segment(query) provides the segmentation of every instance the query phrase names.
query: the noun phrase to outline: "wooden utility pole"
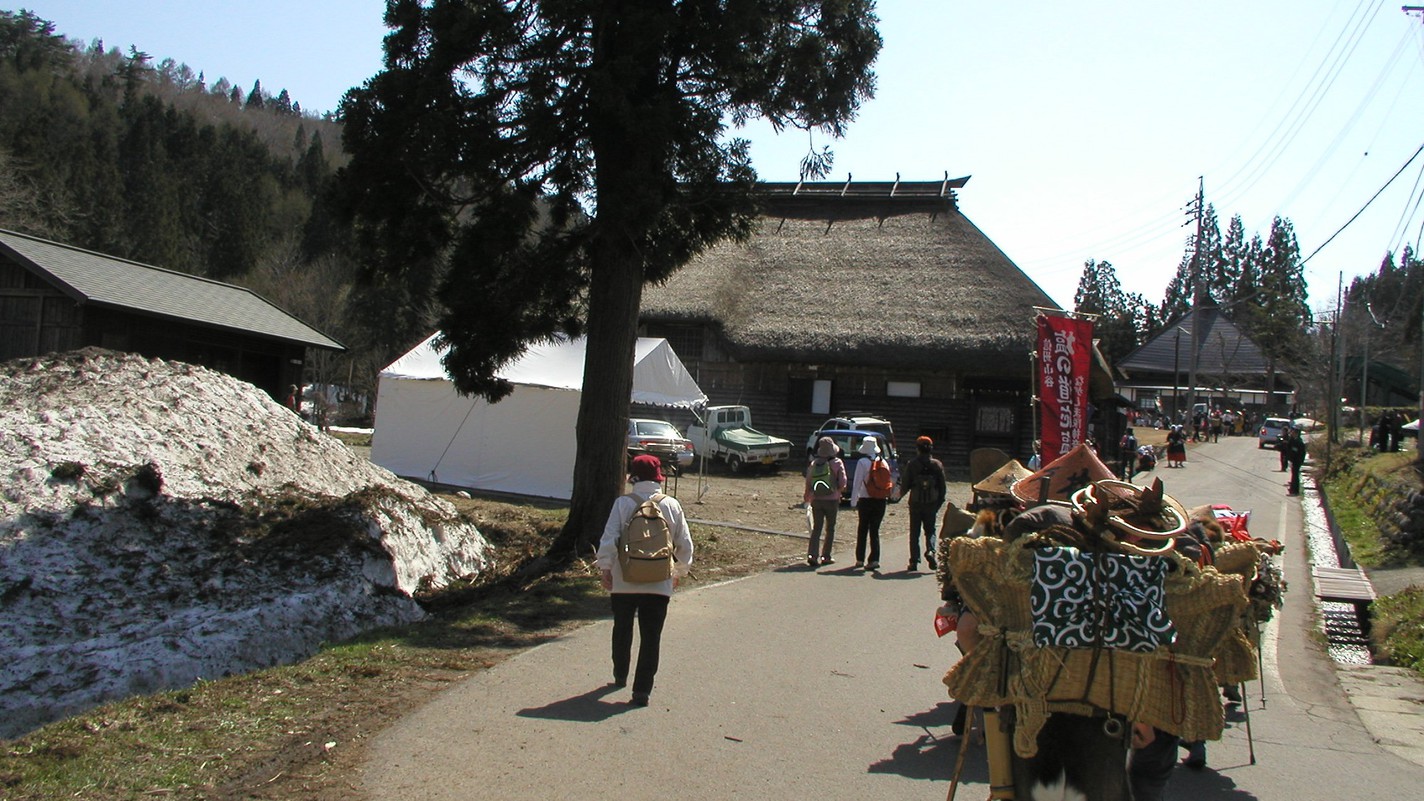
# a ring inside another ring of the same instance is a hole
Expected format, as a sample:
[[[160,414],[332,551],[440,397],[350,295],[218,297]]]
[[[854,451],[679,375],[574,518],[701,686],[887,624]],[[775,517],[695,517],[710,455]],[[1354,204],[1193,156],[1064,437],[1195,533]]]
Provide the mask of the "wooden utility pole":
[[[1201,333],[1199,325],[1200,309],[1203,286],[1202,279],[1203,266],[1202,259],[1202,245],[1204,218],[1204,179],[1199,176],[1199,189],[1194,202],[1194,211],[1196,219],[1196,229],[1192,262],[1192,300],[1189,351],[1189,372],[1187,394],[1187,407],[1189,415],[1194,415],[1195,393],[1197,382],[1197,366]]]

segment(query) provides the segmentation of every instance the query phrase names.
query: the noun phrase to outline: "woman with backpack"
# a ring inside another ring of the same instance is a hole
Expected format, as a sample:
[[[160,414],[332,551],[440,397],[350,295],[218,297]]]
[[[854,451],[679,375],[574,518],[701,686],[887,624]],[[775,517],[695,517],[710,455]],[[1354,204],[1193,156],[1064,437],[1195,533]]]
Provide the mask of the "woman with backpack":
[[[823,435],[817,440],[816,455],[807,467],[803,500],[811,512],[811,529],[808,547],[807,564],[811,567],[833,564],[832,551],[838,510],[847,479],[843,462],[837,455],[839,449],[832,438]],[[824,545],[819,547],[823,528],[825,534]]]
[[[679,578],[686,575],[693,559],[693,544],[682,507],[676,498],[663,494],[661,464],[657,457],[645,454],[635,457],[630,465],[631,492],[616,499],[602,535],[596,558],[603,588],[610,592],[614,620],[612,634],[613,685],[626,687],[630,665],[634,622],[636,617],[640,642],[633,679],[631,705],[647,707],[660,660],[660,640],[670,598]],[[628,545],[627,536],[636,523],[645,541],[652,542],[662,560],[658,570],[630,559],[637,547]]]
[[[858,523],[854,567],[870,571],[879,570],[880,544],[880,528],[895,485],[889,464],[881,455],[876,438],[866,436],[857,450],[866,457],[857,461],[849,505],[858,511]],[[867,562],[867,539],[870,543]]]

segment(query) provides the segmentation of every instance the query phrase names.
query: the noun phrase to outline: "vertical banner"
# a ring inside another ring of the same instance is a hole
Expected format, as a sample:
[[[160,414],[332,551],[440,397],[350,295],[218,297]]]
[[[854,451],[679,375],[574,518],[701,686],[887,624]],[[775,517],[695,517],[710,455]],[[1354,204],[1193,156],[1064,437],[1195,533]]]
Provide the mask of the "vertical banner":
[[[1038,319],[1037,350],[1039,377],[1038,394],[1040,398],[1042,462],[1045,466],[1084,441],[1087,431],[1088,391],[1093,323],[1088,320],[1057,316],[1039,315]]]

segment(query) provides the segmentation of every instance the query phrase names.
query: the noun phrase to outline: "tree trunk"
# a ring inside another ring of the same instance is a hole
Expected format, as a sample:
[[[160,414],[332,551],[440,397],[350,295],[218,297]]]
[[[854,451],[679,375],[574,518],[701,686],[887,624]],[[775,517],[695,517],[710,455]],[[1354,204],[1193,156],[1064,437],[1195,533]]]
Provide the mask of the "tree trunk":
[[[577,454],[568,520],[551,550],[581,553],[596,546],[614,498],[619,494],[625,479],[626,430],[632,387],[637,318],[641,299],[642,271],[633,253],[620,254],[606,244],[593,255],[585,366],[576,433]]]
[[[634,0],[611,0],[595,15],[589,132],[595,167],[596,216],[588,249],[590,275],[585,371],[577,424],[577,452],[569,517],[552,550],[581,552],[598,542],[610,508],[625,481],[626,430],[633,383],[633,363],[645,262],[638,248],[646,243],[648,230],[661,215],[668,200],[670,144],[664,140],[671,127],[665,124],[669,99],[659,81],[664,41],[674,16],[671,7]]]

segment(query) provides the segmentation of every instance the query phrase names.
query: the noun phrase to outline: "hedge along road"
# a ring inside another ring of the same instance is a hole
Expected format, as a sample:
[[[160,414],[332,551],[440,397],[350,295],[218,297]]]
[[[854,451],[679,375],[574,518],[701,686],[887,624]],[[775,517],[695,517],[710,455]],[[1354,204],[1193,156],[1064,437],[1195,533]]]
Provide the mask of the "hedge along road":
[[[949,732],[954,708],[939,679],[957,657],[952,636],[936,639],[931,624],[939,593],[932,573],[904,573],[908,552],[905,519],[883,533],[882,574],[869,576],[848,567],[855,513],[841,510],[836,565],[813,571],[799,565],[674,596],[664,634],[662,664],[649,708],[630,707],[627,691],[610,687],[610,622],[598,622],[471,677],[371,739],[359,780],[364,796],[381,801],[487,798],[760,799],[772,798],[865,799],[944,798],[961,741]],[[1258,683],[1247,685],[1256,763],[1250,766],[1245,720],[1231,721],[1221,743],[1209,743],[1207,771],[1176,770],[1167,797],[1201,799],[1320,799],[1356,797],[1364,791],[1411,798],[1424,771],[1376,746],[1341,693],[1332,668],[1309,633],[1311,601],[1303,553],[1299,501],[1286,498],[1275,451],[1258,451],[1253,437],[1192,446],[1187,468],[1155,470],[1183,504],[1223,503],[1253,511],[1252,534],[1286,541],[1287,606],[1266,631],[1265,707]],[[986,798],[987,775],[982,747],[971,746],[961,778],[960,798]]]

